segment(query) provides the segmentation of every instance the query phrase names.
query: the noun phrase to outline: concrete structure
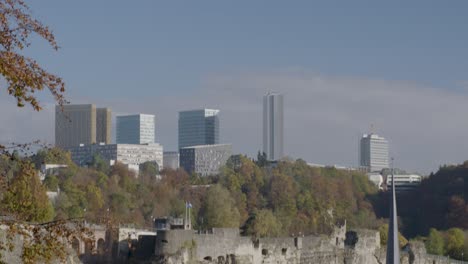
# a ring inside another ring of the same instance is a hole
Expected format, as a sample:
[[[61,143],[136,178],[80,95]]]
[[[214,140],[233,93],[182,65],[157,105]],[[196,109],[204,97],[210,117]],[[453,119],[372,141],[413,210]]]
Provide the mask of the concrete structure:
[[[179,112],[178,127],[178,139],[179,149],[190,146],[201,145],[210,145],[219,143],[219,110],[213,109],[201,109],[197,110],[183,111]]]
[[[91,162],[94,155],[99,154],[103,159],[107,160],[111,164],[117,161],[127,165],[132,169],[138,171],[138,166],[144,162],[153,161],[157,163],[160,168],[163,163],[163,147],[158,144],[143,144],[139,145],[135,144],[111,144],[107,145],[103,144],[93,144],[91,145],[85,145],[69,148],[68,149],[71,153],[72,159],[75,163],[81,166],[84,166]]]
[[[55,146],[63,148],[77,146],[80,144],[92,144],[102,142],[108,144],[111,142],[111,111],[107,108],[100,108],[96,109],[96,106],[92,104],[86,104],[82,105],[64,105],[62,110],[62,106],[56,106],[55,111]]]
[[[359,147],[359,160],[360,166],[364,168],[369,172],[380,172],[382,169],[389,168],[389,149],[388,142],[386,139],[375,134],[364,134],[360,140]]]
[[[155,143],[155,115],[139,114],[134,115],[118,116],[116,118],[116,144],[151,144]]]
[[[263,151],[266,155],[268,160],[275,161],[280,159],[284,157],[283,142],[284,133],[283,114],[283,95],[276,93],[268,93],[263,99]]]
[[[110,144],[111,142],[111,118],[112,120],[111,110],[108,108],[97,108],[96,111],[96,143],[101,143]]]
[[[392,184],[391,192],[390,205],[390,209],[387,240],[386,264],[400,264],[400,251],[398,235],[398,219],[396,199],[395,184]],[[395,182],[396,183],[396,179]]]
[[[64,164],[41,164],[41,169],[40,169],[38,174],[41,181],[45,181],[44,180],[47,175],[57,175],[60,169],[60,168],[64,168],[68,166]]]
[[[387,180],[386,181],[387,187],[389,187],[393,185],[393,178],[395,178],[395,188],[397,193],[400,192],[406,192],[411,191],[418,187],[421,183],[422,179],[422,176],[414,174],[395,174],[394,176],[390,175],[387,176]]]
[[[232,146],[229,144],[218,144],[216,145],[204,145],[187,147],[180,149],[180,166],[184,168],[188,173],[194,172],[202,176],[206,176],[211,175],[218,174],[221,167],[225,165],[232,153]]]
[[[179,168],[180,160],[179,162],[180,158],[179,152],[172,151],[168,152],[164,152],[163,155],[163,168],[166,169],[171,169],[175,170]]]
[[[367,175],[370,181],[374,183],[379,189],[380,190],[384,189],[383,188],[383,176],[381,174],[375,173],[369,173]]]

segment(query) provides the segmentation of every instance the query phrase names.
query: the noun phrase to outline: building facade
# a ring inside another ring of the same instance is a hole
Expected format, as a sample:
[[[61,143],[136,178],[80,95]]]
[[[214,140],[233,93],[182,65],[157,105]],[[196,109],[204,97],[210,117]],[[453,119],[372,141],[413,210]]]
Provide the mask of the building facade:
[[[263,99],[263,151],[266,155],[267,159],[271,161],[275,161],[280,159],[284,157],[283,142],[284,133],[283,114],[283,95],[276,93],[268,93]]]
[[[225,165],[227,161],[232,154],[232,146],[229,144],[218,144],[214,145],[203,145],[187,147],[180,149],[180,167],[184,168],[189,174],[194,172],[202,176],[214,175],[219,173],[220,168]]]
[[[394,176],[390,175],[387,176],[386,185],[387,183],[387,188],[388,190],[393,183],[393,176],[395,179],[395,191],[398,192],[406,192],[411,191],[418,187],[421,184],[422,180],[422,176],[415,174],[395,174]]]
[[[179,112],[178,125],[178,139],[179,149],[186,147],[200,145],[208,145],[219,144],[219,110],[213,109],[202,109],[198,110],[183,111]]]
[[[94,155],[99,154],[103,159],[107,160],[110,164],[114,164],[117,161],[127,165],[131,168],[138,170],[138,166],[143,163],[149,161],[157,163],[160,168],[163,163],[163,147],[159,144],[93,144],[89,145],[84,145],[68,148],[71,153],[72,160],[79,166],[85,166],[91,162]]]
[[[151,144],[155,143],[155,116],[146,114],[137,114],[135,115],[117,116],[116,121],[116,144]]]
[[[108,108],[97,108],[96,111],[96,143],[101,143],[110,144],[111,142],[111,110]]]
[[[92,104],[85,104],[81,105],[72,105],[56,106],[55,111],[55,144],[57,147],[66,148],[80,145],[81,144],[93,144],[102,142],[108,145],[111,141],[111,110],[107,108],[96,109],[96,106]]]
[[[360,166],[369,172],[378,172],[384,169],[389,168],[389,147],[388,142],[386,139],[375,134],[364,134],[360,140],[359,147],[359,160]]]
[[[179,158],[180,160],[179,152],[169,151],[171,152],[164,152],[163,155],[163,168],[166,169],[171,169],[175,170],[179,168]]]

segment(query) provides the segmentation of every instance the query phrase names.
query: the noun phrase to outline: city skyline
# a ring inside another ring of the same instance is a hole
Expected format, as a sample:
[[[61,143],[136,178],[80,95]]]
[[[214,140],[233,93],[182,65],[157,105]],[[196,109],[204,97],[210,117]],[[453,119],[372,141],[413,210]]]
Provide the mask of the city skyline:
[[[468,123],[459,121],[465,119],[468,84],[465,71],[468,62],[466,49],[468,39],[465,32],[467,2],[458,1],[450,5],[434,2],[416,1],[404,6],[397,3],[376,4],[362,1],[338,5],[327,2],[298,1],[293,5],[272,1],[266,7],[258,3],[250,3],[250,8],[245,8],[245,2],[188,4],[145,2],[136,5],[116,0],[110,9],[103,3],[93,3],[94,9],[84,8],[92,2],[66,3],[48,0],[31,4],[31,8],[43,22],[53,29],[60,47],[59,52],[54,52],[39,43],[27,49],[26,53],[65,80],[67,98],[73,103],[90,102],[111,107],[114,111],[129,113],[136,112],[157,113],[162,115],[158,122],[161,126],[158,140],[172,150],[177,150],[177,138],[173,136],[177,125],[177,110],[209,106],[223,110],[222,141],[233,143],[234,151],[254,156],[261,147],[261,108],[257,99],[270,90],[283,91],[287,97],[289,106],[285,111],[285,140],[289,156],[321,164],[356,165],[356,141],[370,123],[375,123],[381,133],[392,140],[392,156],[396,157],[398,167],[429,173],[443,164],[461,163],[468,155],[468,143],[459,141],[468,131]],[[2,142],[20,141],[24,142],[41,139],[53,142],[53,134],[49,129],[53,121],[53,106],[50,96],[40,93],[39,98],[46,110],[34,114],[29,108],[15,109],[13,100],[3,95],[0,102],[4,124],[19,120],[25,122],[1,128]],[[33,132],[28,125],[36,127]]]

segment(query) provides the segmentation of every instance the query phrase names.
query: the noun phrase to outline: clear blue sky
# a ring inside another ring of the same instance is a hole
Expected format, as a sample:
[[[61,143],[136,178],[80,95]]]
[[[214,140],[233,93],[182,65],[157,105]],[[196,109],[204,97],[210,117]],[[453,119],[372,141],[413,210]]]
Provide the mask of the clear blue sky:
[[[168,151],[177,147],[177,111],[198,107],[220,108],[221,112],[222,140],[233,143],[235,152],[254,154],[261,146],[261,96],[269,90],[285,93],[285,151],[293,157],[300,157],[315,163],[357,165],[357,138],[374,123],[378,132],[390,140],[392,153],[404,168],[428,172],[445,163],[462,162],[468,155],[468,142],[462,140],[468,133],[468,8],[468,1],[330,1],[218,1],[149,1],[88,1],[41,0],[28,1],[35,16],[51,27],[61,47],[58,53],[53,51],[42,41],[37,42],[26,52],[66,81],[68,99],[73,103],[94,102],[101,106],[111,106],[114,113],[142,112],[156,115],[158,120],[158,138]],[[0,130],[4,138],[32,138],[42,133],[46,139],[53,139],[53,113],[32,115],[23,118],[35,119],[36,133],[18,124],[16,128]]]
[[[198,86],[201,77],[212,72],[252,69],[270,69],[294,67],[306,68],[324,74],[371,77],[392,80],[412,80],[437,86],[442,85],[455,88],[457,80],[465,80],[468,67],[468,1],[237,1],[59,1],[30,1],[34,13],[53,29],[62,48],[59,54],[47,53],[41,56],[35,56],[65,77],[74,96],[90,91],[104,96],[117,89],[120,95],[139,96],[135,91],[155,96],[165,93],[182,93]]]

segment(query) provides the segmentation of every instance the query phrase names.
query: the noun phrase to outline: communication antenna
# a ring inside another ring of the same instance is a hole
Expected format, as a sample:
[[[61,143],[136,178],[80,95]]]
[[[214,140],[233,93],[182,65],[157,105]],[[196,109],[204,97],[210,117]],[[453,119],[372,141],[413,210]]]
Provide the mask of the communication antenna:
[[[374,124],[372,122],[370,125],[370,134],[374,134],[375,130]]]

